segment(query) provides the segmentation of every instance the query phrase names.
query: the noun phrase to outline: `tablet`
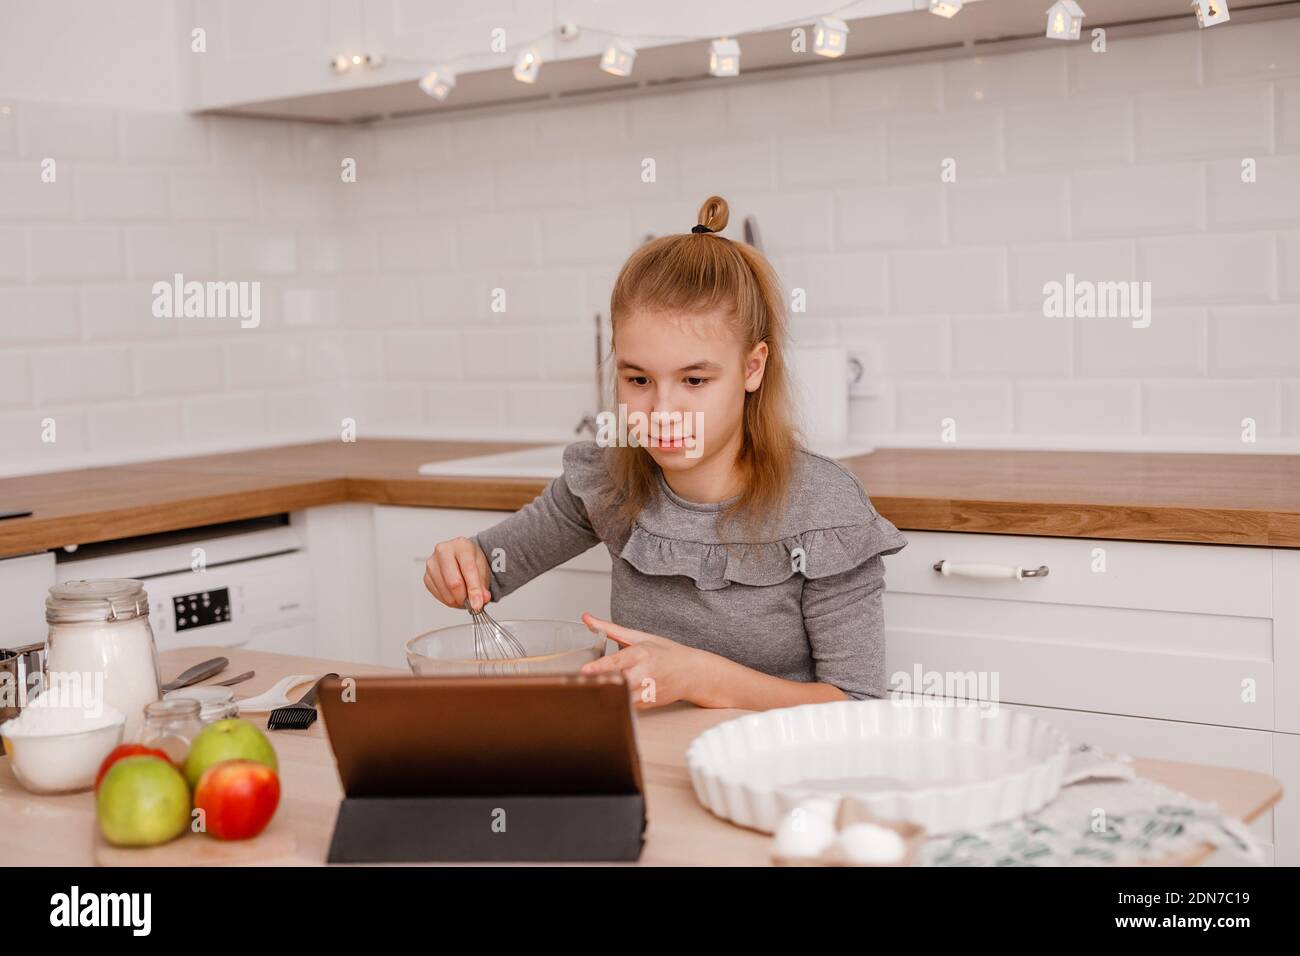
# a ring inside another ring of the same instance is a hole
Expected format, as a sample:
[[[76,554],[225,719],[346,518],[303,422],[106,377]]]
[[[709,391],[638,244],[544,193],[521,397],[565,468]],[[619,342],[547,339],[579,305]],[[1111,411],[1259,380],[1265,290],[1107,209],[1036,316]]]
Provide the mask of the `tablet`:
[[[347,798],[390,796],[525,796],[642,793],[643,783],[636,743],[632,699],[621,674],[492,677],[364,676],[326,679],[319,689],[318,704]]]

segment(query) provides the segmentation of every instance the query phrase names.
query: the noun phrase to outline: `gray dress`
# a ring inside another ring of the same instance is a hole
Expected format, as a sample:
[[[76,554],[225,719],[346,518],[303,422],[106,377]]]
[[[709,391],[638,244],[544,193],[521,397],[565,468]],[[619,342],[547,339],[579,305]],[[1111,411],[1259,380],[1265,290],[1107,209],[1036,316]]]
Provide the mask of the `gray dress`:
[[[659,635],[724,656],[750,668],[788,680],[827,682],[854,699],[885,696],[882,555],[896,553],[908,543],[896,527],[876,512],[854,475],[837,461],[802,449],[797,454],[787,512],[766,540],[728,548],[716,530],[716,515],[726,503],[692,503],[673,493],[660,472],[658,493],[627,532],[616,529],[617,500],[607,467],[609,449],[586,440],[569,445],[563,455],[564,472],[527,506],[473,538],[492,562],[494,549],[502,548],[503,568],[492,571],[492,599],[501,599],[539,575],[598,544],[605,544],[612,558],[611,611],[613,623]]]

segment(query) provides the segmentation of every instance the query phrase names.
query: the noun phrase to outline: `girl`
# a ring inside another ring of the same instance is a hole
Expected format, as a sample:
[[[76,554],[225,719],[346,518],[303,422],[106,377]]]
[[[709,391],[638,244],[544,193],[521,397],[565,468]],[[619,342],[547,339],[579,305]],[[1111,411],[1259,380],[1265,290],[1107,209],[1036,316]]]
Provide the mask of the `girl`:
[[[450,608],[478,607],[509,594],[536,576],[603,542],[612,558],[611,622],[583,613],[583,623],[621,648],[581,668],[584,674],[621,671],[640,707],[688,701],[701,706],[758,709],[885,695],[881,556],[902,550],[907,539],[876,511],[852,473],[837,462],[802,448],[791,422],[782,295],[774,271],[761,252],[717,234],[728,224],[728,203],[715,195],[704,202],[692,233],[661,237],[643,245],[623,264],[610,299],[618,401],[631,421],[671,422],[620,447],[604,435],[565,448],[562,473],[528,506],[477,536],[440,542],[426,563],[425,586]],[[486,556],[499,547],[505,552],[504,570],[494,573]]]

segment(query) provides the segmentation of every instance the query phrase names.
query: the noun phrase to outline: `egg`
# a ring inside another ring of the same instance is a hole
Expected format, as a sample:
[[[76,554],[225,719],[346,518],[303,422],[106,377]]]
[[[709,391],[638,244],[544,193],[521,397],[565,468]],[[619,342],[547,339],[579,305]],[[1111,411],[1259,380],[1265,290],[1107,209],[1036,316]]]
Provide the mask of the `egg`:
[[[857,864],[872,864],[895,863],[902,859],[905,853],[905,844],[901,836],[894,830],[868,823],[855,823],[844,828],[839,834],[836,844],[837,851],[846,862]]]
[[[776,856],[788,858],[804,858],[817,857],[835,841],[835,818],[837,804],[830,800],[810,800],[796,806],[783,818],[776,831],[773,851]]]

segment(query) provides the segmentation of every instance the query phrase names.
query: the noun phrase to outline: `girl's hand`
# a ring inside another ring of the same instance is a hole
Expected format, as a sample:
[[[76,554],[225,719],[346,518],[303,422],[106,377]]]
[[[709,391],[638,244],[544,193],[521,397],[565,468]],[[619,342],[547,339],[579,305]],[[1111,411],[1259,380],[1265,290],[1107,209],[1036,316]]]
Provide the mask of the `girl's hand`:
[[[447,606],[463,611],[467,598],[475,611],[480,610],[491,598],[489,590],[490,569],[487,557],[473,541],[463,536],[438,543],[426,562],[424,584],[431,594]]]
[[[579,673],[589,675],[621,671],[638,708],[643,709],[669,704],[680,700],[693,701],[699,687],[704,685],[709,655],[661,636],[620,626],[584,613],[581,620],[592,631],[601,632],[620,645],[620,650],[583,665]]]

